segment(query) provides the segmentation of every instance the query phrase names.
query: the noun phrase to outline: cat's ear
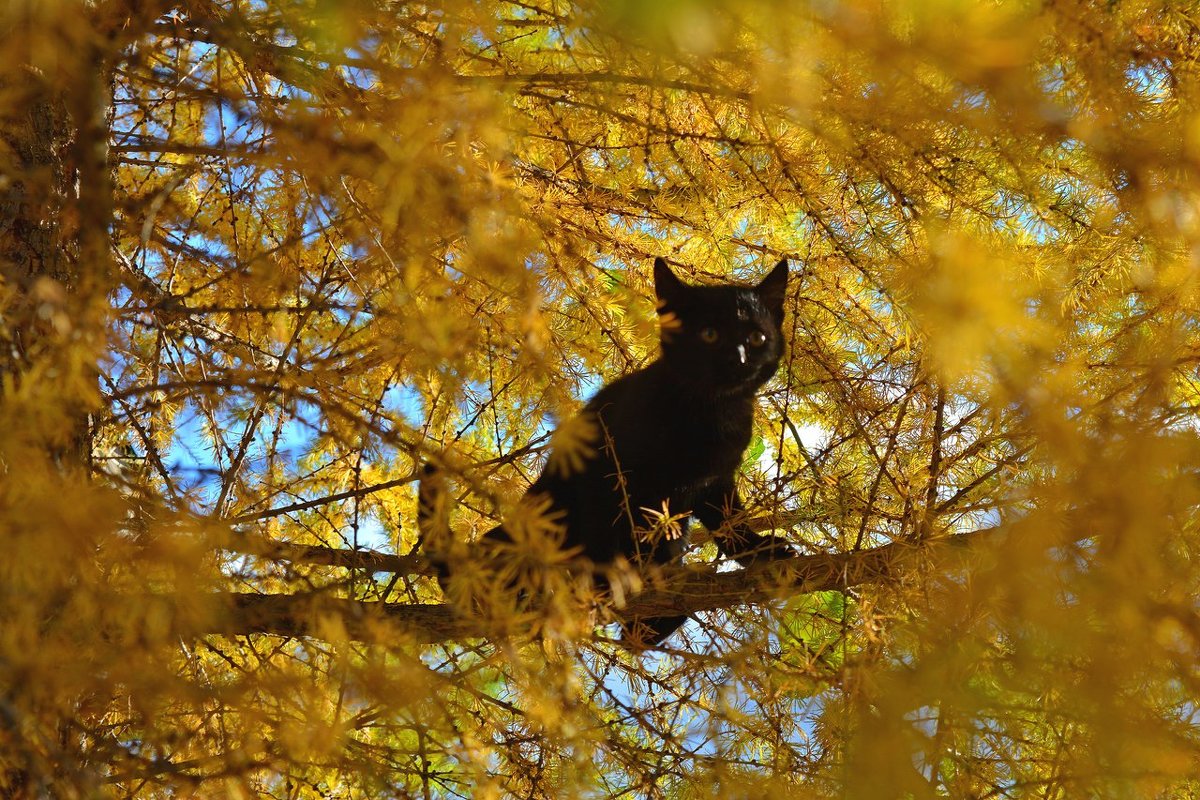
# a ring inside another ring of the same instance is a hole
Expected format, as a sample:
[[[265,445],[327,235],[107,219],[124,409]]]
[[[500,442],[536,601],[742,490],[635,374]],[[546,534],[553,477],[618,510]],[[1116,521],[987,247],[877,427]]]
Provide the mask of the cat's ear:
[[[777,321],[782,321],[784,304],[789,270],[787,260],[783,258],[774,268],[755,288],[756,293],[764,305]]]
[[[687,287],[671,270],[663,258],[655,258],[654,267],[654,276],[656,296],[659,301],[658,308],[660,315],[665,309],[676,308],[680,306]]]

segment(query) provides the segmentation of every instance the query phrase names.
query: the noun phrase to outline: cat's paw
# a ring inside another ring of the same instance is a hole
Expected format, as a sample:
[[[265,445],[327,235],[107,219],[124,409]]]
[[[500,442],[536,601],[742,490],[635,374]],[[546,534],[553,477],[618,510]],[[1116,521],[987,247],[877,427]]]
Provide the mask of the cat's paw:
[[[748,542],[752,548],[734,555],[736,561],[744,567],[749,567],[759,564],[792,559],[798,555],[794,547],[781,538],[773,535],[765,535]]]

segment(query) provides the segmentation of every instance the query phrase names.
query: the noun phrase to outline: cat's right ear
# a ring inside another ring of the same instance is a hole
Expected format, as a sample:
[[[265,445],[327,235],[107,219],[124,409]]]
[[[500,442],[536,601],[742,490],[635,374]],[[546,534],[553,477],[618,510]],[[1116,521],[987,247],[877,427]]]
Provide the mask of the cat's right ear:
[[[655,259],[654,268],[655,291],[658,301],[658,310],[661,315],[665,310],[679,307],[687,287],[673,272],[664,260],[660,257]]]
[[[777,322],[782,323],[786,289],[788,280],[788,263],[785,257],[775,267],[754,290]]]

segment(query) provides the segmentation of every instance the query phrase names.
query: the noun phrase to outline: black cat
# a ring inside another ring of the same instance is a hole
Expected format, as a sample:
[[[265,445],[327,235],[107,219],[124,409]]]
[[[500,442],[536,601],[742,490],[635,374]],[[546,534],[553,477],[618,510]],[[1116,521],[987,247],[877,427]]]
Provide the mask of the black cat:
[[[720,552],[744,565],[794,554],[780,538],[755,534],[747,525],[734,480],[751,437],[756,391],[775,373],[783,350],[782,324],[788,265],[783,259],[758,286],[690,286],[680,281],[661,258],[654,263],[655,290],[659,301],[662,353],[656,361],[603,387],[569,425],[575,440],[565,455],[552,450],[546,468],[528,490],[524,503],[541,503],[562,547],[602,569],[623,559],[636,566],[677,564],[686,546],[687,517],[697,517],[713,534]],[[686,616],[642,619],[625,626],[624,638],[632,643],[658,644],[686,620]],[[509,530],[501,525],[484,536],[473,556],[504,559],[514,540]],[[673,536],[662,535],[663,523],[654,518],[663,513],[680,519]],[[445,587],[455,562],[434,556]],[[430,502],[423,502],[423,534],[429,530]],[[581,446],[579,432],[588,434]]]

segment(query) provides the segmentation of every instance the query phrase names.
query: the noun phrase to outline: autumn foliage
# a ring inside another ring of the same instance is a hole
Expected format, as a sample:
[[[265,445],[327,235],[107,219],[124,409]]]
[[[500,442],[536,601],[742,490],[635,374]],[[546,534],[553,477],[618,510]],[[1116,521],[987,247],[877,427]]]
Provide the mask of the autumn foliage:
[[[0,797],[401,797],[1190,798],[1200,792],[1200,425],[1200,9],[1190,3],[915,0],[396,3],[383,0],[46,0],[5,4],[0,23]],[[659,255],[694,283],[757,280],[782,257],[792,258],[783,365],[764,391],[739,485],[758,529],[787,538],[799,554],[788,563],[740,572],[722,564],[701,530],[685,570],[631,576],[601,597],[557,565],[562,553],[539,550],[537,603],[493,578],[477,599],[443,598],[417,537],[417,476],[426,461],[442,467],[451,544],[468,555],[471,540],[506,517],[537,542],[540,517],[515,505],[554,443],[568,463],[580,430],[556,429],[602,384],[653,359],[659,341],[649,267]],[[679,635],[643,653],[618,644],[616,620],[664,608],[695,615]]]

